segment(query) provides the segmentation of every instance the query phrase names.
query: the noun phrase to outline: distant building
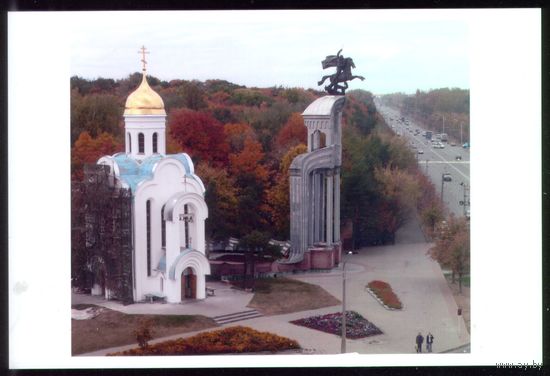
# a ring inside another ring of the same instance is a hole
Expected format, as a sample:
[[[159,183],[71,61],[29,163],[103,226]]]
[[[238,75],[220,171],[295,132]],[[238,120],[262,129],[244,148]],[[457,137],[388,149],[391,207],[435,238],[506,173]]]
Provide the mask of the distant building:
[[[132,199],[132,279],[133,301],[140,301],[156,296],[161,296],[171,303],[176,303],[186,299],[205,299],[205,276],[210,274],[210,266],[205,254],[205,221],[208,216],[208,210],[204,198],[205,188],[200,178],[195,174],[192,159],[185,153],[166,155],[165,123],[166,115],[162,98],[148,85],[144,63],[142,84],[127,98],[124,112],[125,130],[125,151],[114,155],[101,157],[97,163],[109,167],[110,181],[115,187],[130,188]]]

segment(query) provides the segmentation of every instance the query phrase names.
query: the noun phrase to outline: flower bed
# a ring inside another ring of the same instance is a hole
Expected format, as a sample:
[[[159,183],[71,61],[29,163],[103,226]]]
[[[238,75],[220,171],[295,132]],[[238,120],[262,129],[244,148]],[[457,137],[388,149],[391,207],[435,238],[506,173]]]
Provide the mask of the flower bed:
[[[342,314],[340,312],[318,316],[314,316],[302,319],[292,321],[290,322],[296,325],[303,326],[333,334],[341,335]],[[383,332],[373,324],[354,311],[346,311],[346,337],[352,339],[357,339],[379,334]]]
[[[367,287],[381,300],[383,304],[389,308],[398,309],[402,309],[402,304],[394,292],[389,284],[385,282],[377,280],[375,280],[368,283]]]
[[[154,344],[148,346],[143,348],[135,348],[121,352],[108,354],[111,356],[129,355],[133,356],[140,355],[199,355],[233,353],[262,352],[267,351],[274,352],[292,349],[299,349],[300,347],[296,341],[270,333],[257,331],[247,327],[237,326],[214,331],[207,332],[198,334],[188,338],[181,338]]]

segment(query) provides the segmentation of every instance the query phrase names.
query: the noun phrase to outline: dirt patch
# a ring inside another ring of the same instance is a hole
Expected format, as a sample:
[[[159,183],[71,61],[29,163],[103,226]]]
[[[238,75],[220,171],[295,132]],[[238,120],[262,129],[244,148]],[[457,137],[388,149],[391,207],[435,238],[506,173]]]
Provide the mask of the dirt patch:
[[[315,309],[337,305],[342,303],[336,298],[319,286],[295,280],[284,278],[278,278],[272,279],[257,280],[255,283],[255,294],[248,306],[249,307],[256,309],[265,315],[276,314],[283,314]]]
[[[211,319],[207,317],[198,315],[194,316],[186,315],[130,315],[104,308],[98,316],[88,320],[72,320],[72,354],[75,355],[107,348],[137,343],[134,331],[138,327],[140,319],[145,318],[150,318],[153,323],[152,327],[153,331],[153,339],[171,335],[194,331],[216,326],[215,322]],[[93,307],[93,305],[79,305],[71,307],[79,309]]]
[[[449,286],[453,294],[453,296],[458,307],[462,309],[462,313],[466,326],[469,334],[470,332],[470,288],[468,287],[462,286],[462,293],[459,293],[459,287],[458,282],[452,283],[448,280],[447,281]]]

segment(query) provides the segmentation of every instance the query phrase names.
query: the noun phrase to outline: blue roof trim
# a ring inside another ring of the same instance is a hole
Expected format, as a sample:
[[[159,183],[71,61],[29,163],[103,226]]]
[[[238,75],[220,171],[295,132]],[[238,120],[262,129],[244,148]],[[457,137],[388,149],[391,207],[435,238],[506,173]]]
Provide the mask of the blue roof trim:
[[[186,173],[186,174],[190,175],[194,173],[194,167],[190,158],[186,153],[180,153],[176,154],[168,155],[167,156],[175,159],[181,162],[184,166]]]
[[[177,160],[183,165],[186,175],[199,181],[204,188],[202,183],[194,173],[194,168],[192,160],[186,153],[182,153],[170,155],[155,154],[145,159],[140,163],[138,162],[129,155],[124,153],[117,153],[112,157],[118,166],[119,172],[119,178],[129,186],[134,195],[138,185],[142,182],[150,179],[153,177],[154,171],[158,163],[165,158],[172,158]]]

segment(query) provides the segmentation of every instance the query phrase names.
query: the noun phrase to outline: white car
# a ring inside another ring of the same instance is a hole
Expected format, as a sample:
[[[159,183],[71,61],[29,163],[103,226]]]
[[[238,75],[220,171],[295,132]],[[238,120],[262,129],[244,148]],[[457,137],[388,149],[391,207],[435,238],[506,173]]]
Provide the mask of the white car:
[[[418,154],[424,154],[424,153],[422,149],[418,149]]]

